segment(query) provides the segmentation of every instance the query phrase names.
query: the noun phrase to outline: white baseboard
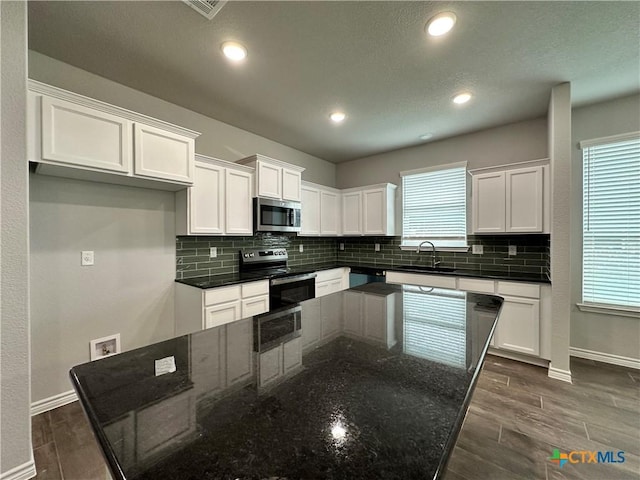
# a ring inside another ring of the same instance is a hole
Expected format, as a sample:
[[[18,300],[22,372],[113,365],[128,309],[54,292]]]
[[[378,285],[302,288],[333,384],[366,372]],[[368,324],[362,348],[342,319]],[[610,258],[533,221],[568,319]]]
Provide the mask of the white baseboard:
[[[488,354],[517,361],[534,365],[546,368],[549,366],[549,361],[538,357],[535,357],[524,354],[520,354],[516,352],[510,352],[505,350],[497,349],[490,347],[488,351]]]
[[[76,392],[72,390],[66,392],[31,403],[31,415],[33,416],[62,406],[73,402],[78,399]]]
[[[574,347],[570,347],[570,355],[575,357],[597,361],[640,370],[640,359],[636,358],[627,357],[600,352]]]
[[[559,380],[569,383],[572,383],[571,371],[557,368],[554,368],[550,363],[548,371],[548,377]]]
[[[31,455],[31,460],[8,471],[0,473],[0,480],[26,480],[36,477],[36,472],[35,463],[33,459],[33,455]]]

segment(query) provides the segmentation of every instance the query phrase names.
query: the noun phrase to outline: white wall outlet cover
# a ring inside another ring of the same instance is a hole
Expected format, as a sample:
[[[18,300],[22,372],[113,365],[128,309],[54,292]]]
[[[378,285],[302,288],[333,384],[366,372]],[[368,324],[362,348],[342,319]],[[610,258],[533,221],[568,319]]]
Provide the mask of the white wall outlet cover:
[[[299,252],[303,252],[304,250],[303,244],[300,244],[299,247]]]
[[[513,245],[509,245],[508,249],[508,253],[510,256],[514,256],[517,255],[517,246]]]
[[[483,254],[483,245],[473,245],[472,248],[472,254]]]
[[[210,247],[210,258],[216,258],[217,256],[217,247]]]
[[[380,250],[380,245],[379,243],[375,243],[374,246],[374,250],[377,252],[381,251]]]
[[[345,244],[343,243],[339,243],[339,250],[344,251],[345,249]]]
[[[82,251],[81,254],[81,265],[84,266],[90,266],[94,265],[94,251]]]
[[[109,356],[114,355],[121,352],[120,334],[119,333],[111,335],[93,340],[90,341],[90,358],[92,361]]]

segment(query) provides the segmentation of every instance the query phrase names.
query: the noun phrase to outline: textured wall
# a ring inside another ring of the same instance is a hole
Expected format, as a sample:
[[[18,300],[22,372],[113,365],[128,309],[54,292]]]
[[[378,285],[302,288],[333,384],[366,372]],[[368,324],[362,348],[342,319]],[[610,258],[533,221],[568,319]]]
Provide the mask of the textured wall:
[[[32,174],[30,180],[31,270],[32,362],[32,401],[38,401],[72,389],[67,372],[73,365],[90,361],[89,340],[120,332],[123,351],[173,337],[174,331],[175,220],[174,194],[169,192],[96,183]],[[95,266],[80,266],[81,250],[95,251]]]
[[[583,312],[579,311],[575,304],[581,301],[582,263],[582,152],[578,147],[580,141],[603,137],[640,130],[640,95],[630,96],[575,109],[572,116],[572,209],[571,263],[574,267],[572,274],[571,303],[571,346],[592,351],[632,358],[640,360],[640,321],[634,318]]]
[[[80,69],[30,50],[29,55],[29,78],[56,86],[198,131],[203,134],[196,139],[195,152],[229,161],[234,161],[254,154],[259,153],[306,168],[302,179],[330,186],[335,186],[335,165],[295,149],[202,115]]]
[[[29,347],[28,202],[25,119],[26,101],[26,2],[0,2],[0,112],[2,120],[0,128],[0,335],[1,342],[0,357],[0,477],[15,468],[27,468],[32,460],[31,439],[29,378],[30,374]]]

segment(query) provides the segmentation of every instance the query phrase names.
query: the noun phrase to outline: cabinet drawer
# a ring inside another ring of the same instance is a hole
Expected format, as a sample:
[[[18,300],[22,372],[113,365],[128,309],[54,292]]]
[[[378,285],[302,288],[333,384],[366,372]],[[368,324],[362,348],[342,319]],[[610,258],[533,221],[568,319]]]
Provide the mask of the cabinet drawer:
[[[269,297],[270,296],[266,295],[259,296],[242,300],[242,318],[245,318],[267,312],[269,309]]]
[[[255,296],[269,294],[269,280],[255,282],[249,283],[245,283],[241,285],[242,294],[242,298],[252,297]]]
[[[534,284],[530,284],[514,282],[506,282],[498,281],[498,289],[497,293],[501,295],[507,295],[524,297],[533,298],[540,298],[540,285]]]
[[[335,268],[337,269],[322,270],[316,272],[316,283],[323,282],[336,279],[341,279],[344,272],[344,268]]]
[[[205,308],[205,315],[204,328],[211,328],[233,322],[241,318],[241,308],[240,301],[233,301],[217,305],[213,305]]]
[[[493,294],[495,290],[495,282],[491,280],[487,280],[464,278],[459,278],[458,283],[458,287],[460,290],[476,292]]]
[[[205,306],[219,304],[227,302],[240,300],[241,296],[241,290],[240,285],[232,285],[234,286],[223,287],[205,290],[204,298],[204,302]]]

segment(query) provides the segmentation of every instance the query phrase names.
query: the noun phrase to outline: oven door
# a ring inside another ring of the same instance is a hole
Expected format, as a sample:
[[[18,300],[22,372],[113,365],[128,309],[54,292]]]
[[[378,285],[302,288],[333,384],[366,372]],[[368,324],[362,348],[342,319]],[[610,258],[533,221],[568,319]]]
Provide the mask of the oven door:
[[[300,211],[301,213],[300,203],[296,202],[288,202],[259,198],[254,198],[254,228],[256,231],[295,232],[300,232]]]
[[[315,298],[315,281],[316,273],[305,274],[273,279],[270,282],[270,310],[289,305],[298,303],[305,300]]]

